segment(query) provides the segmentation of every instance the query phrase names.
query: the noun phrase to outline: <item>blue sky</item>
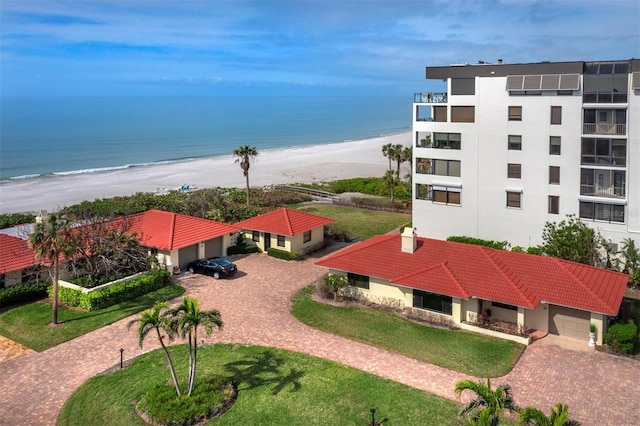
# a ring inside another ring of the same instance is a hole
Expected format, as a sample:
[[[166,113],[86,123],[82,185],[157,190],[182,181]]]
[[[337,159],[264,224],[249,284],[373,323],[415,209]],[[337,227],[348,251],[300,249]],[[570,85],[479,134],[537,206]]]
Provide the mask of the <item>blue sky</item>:
[[[519,0],[388,1],[382,0],[211,1],[67,0],[1,0],[0,5],[0,86],[2,96],[76,95],[233,95],[266,94],[308,95],[331,94],[403,94],[439,88],[440,84],[424,79],[424,67],[503,59],[505,63],[640,58],[640,2],[636,0],[553,0],[541,1]]]

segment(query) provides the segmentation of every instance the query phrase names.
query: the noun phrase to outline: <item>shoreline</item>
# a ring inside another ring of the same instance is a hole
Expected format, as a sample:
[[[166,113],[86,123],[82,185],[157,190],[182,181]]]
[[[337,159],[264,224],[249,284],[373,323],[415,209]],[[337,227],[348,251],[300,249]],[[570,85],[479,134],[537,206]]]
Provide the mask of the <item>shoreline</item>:
[[[215,187],[245,187],[246,182],[241,169],[230,153],[228,156],[218,156],[141,165],[136,165],[93,172],[46,175],[31,178],[6,180],[0,183],[0,213],[36,212],[40,210],[56,211],[66,206],[102,198],[131,195],[138,192],[151,192],[156,193],[179,188],[186,185],[200,189]],[[411,131],[361,140],[266,150],[261,152],[258,144],[253,145],[258,149],[259,155],[251,164],[249,173],[250,187],[258,187],[275,184],[308,183],[321,182],[358,177],[381,177],[388,168],[390,162],[382,154],[381,147],[388,143],[412,146]]]

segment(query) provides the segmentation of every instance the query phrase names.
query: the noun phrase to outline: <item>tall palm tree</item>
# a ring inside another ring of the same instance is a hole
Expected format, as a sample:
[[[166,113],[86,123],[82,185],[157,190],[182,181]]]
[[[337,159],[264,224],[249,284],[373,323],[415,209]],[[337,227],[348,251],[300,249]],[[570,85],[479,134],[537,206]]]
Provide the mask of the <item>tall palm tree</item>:
[[[250,161],[256,158],[259,154],[256,148],[248,145],[244,145],[239,147],[233,151],[233,156],[237,157],[235,161],[236,163],[240,163],[240,167],[242,168],[244,175],[246,179],[246,189],[247,207],[249,206],[250,202],[249,170],[250,166]]]
[[[392,166],[392,160],[393,160],[392,156],[393,144],[389,143],[388,143],[382,146],[382,152],[383,156],[387,157],[389,161],[389,170],[391,170]]]
[[[410,168],[409,175],[413,174],[412,173],[412,164],[413,156],[412,147],[404,147],[402,151],[402,161],[404,162],[408,162]]]
[[[65,260],[70,257],[73,251],[68,232],[69,230],[69,223],[66,219],[55,214],[51,214],[35,225],[34,230],[29,237],[29,243],[35,253],[36,258],[51,264],[53,268],[53,275],[52,279],[53,283],[52,320],[52,324],[58,324],[58,296],[59,264],[60,260]]]
[[[487,383],[477,382],[469,380],[463,380],[457,383],[454,390],[455,394],[459,395],[465,390],[470,390],[475,393],[477,397],[471,401],[460,411],[459,415],[470,415],[474,421],[479,419],[482,415],[487,416],[486,409],[491,420],[491,425],[497,425],[500,419],[504,414],[505,410],[514,411],[519,411],[512,397],[510,386],[507,384],[498,386],[495,390],[491,389],[490,379],[487,379]]]
[[[581,424],[574,420],[569,419],[568,405],[564,404],[558,403],[555,408],[552,408],[549,416],[547,416],[541,411],[533,407],[526,407],[520,411],[520,424],[523,425],[550,426],[578,426]]]
[[[164,331],[169,339],[173,339],[174,334],[169,326],[168,320],[163,310],[168,307],[167,302],[156,302],[153,308],[140,313],[140,318],[132,320],[127,324],[129,329],[133,324],[138,323],[137,333],[139,340],[139,347],[142,349],[144,341],[150,331],[155,330],[159,341],[165,353],[170,370],[173,382],[178,396],[182,395],[181,394],[174,366],[169,352],[164,342],[162,332]]]
[[[219,311],[215,310],[207,311],[200,311],[199,304],[196,299],[185,296],[181,304],[170,311],[170,315],[174,317],[171,328],[179,333],[183,338],[188,336],[189,356],[189,366],[188,395],[191,396],[195,380],[197,361],[197,335],[199,326],[204,327],[207,336],[211,334],[214,328],[221,329],[223,325]]]
[[[397,165],[397,173],[399,177],[401,163],[404,161],[403,156],[403,154],[404,146],[400,144],[395,144],[397,145],[393,145],[391,150],[392,154],[390,156],[396,161]]]
[[[390,190],[391,200],[392,204],[394,201],[394,189],[398,182],[397,172],[392,170],[387,170],[384,175],[383,178],[383,183],[387,186],[388,186]]]

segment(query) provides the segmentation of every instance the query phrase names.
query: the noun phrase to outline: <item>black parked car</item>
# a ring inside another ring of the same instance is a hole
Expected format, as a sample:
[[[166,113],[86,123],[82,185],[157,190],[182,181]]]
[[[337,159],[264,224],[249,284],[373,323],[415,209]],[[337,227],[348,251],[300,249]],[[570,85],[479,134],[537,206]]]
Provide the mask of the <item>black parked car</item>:
[[[237,271],[236,265],[226,259],[217,257],[207,259],[194,261],[188,264],[188,270],[191,274],[195,272],[210,275],[217,279],[234,275]]]

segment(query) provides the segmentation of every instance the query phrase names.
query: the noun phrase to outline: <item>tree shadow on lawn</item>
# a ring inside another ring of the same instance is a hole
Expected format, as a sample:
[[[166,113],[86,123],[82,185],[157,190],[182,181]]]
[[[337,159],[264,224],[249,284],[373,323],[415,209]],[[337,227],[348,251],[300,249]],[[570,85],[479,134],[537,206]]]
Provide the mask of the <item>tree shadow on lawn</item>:
[[[304,376],[304,372],[291,367],[287,373],[283,358],[278,358],[271,350],[266,350],[257,355],[248,357],[242,360],[232,362],[225,364],[225,370],[230,373],[238,389],[251,389],[263,386],[273,386],[272,394],[277,395],[289,385],[291,385],[290,391],[296,391],[301,388],[301,384],[299,380]]]

